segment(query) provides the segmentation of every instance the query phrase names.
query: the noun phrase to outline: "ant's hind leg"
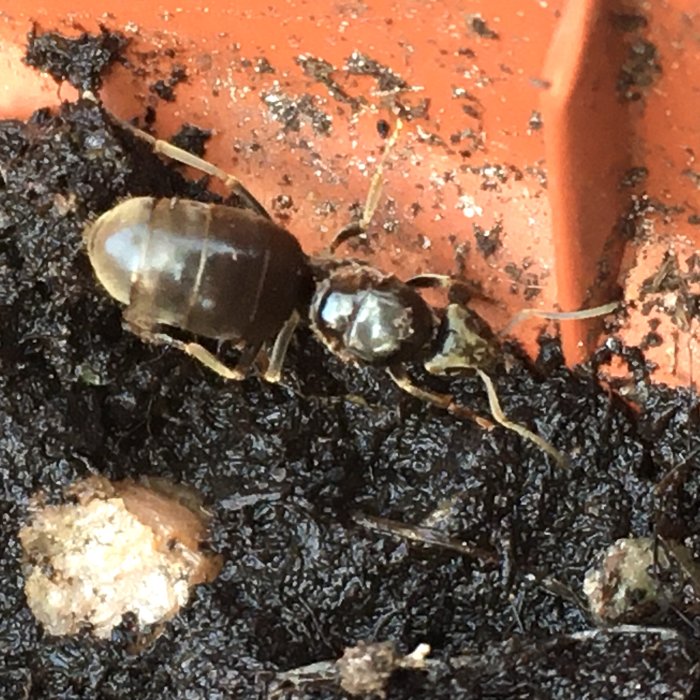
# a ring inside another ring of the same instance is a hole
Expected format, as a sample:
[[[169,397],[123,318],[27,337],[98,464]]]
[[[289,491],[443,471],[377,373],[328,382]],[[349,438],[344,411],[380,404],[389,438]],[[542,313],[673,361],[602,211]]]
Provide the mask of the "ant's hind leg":
[[[218,179],[232,192],[240,198],[250,208],[263,217],[270,219],[270,215],[258,201],[243,185],[236,177],[227,173],[211,163],[187,151],[164,140],[156,138],[144,131],[124,121],[115,118],[118,124],[138,138],[147,142],[156,154],[161,154],[180,163],[198,170]]]
[[[261,345],[246,345],[243,349],[240,357],[236,366],[232,368],[223,363],[212,353],[198,343],[190,342],[185,343],[176,340],[173,345],[192,357],[196,359],[204,365],[224,378],[229,380],[240,381],[247,377],[252,365],[259,353]]]
[[[367,231],[379,203],[383,184],[382,179],[387,160],[397,141],[403,125],[402,121],[398,118],[394,131],[386,144],[385,149],[372,179],[362,215],[359,221],[353,221],[340,230],[328,246],[328,252],[332,255],[340,245],[351,238],[361,235]]]
[[[458,417],[473,421],[480,427],[487,430],[495,427],[493,422],[462,405],[456,403],[451,395],[441,393],[419,387],[413,381],[403,367],[395,365],[387,368],[387,372],[393,381],[404,391],[413,397],[441,408]]]
[[[211,370],[228,380],[240,381],[246,378],[260,350],[261,345],[246,345],[243,350],[236,366],[232,368],[226,365],[213,354],[201,345],[194,342],[184,342],[176,339],[165,333],[156,332],[151,328],[145,327],[126,318],[123,324],[125,328],[136,335],[142,340],[151,344],[175,348],[194,358]]]
[[[275,340],[271,354],[269,364],[263,375],[265,380],[272,383],[279,383],[281,379],[282,369],[287,350],[293,334],[299,322],[299,314],[295,311],[279,332]]]

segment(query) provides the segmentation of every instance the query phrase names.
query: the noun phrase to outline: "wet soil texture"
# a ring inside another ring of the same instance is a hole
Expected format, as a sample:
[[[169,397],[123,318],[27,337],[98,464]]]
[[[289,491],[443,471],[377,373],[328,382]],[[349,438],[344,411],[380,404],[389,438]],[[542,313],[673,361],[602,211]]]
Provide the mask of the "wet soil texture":
[[[572,459],[570,470],[558,469],[538,448],[499,428],[488,433],[406,396],[380,371],[348,367],[331,357],[303,328],[296,335],[287,359],[283,387],[255,379],[227,383],[178,351],[152,348],[121,328],[121,308],[96,283],[81,240],[85,223],[129,195],[213,199],[202,183],[190,183],[119,128],[93,102],[66,103],[58,113],[37,112],[28,123],[0,122],[0,581],[0,695],[5,698],[265,698],[278,673],[338,656],[357,641],[394,641],[403,654],[426,642],[433,650],[427,671],[398,672],[387,687],[388,698],[690,698],[697,692],[697,596],[693,593],[637,626],[595,629],[583,601],[582,582],[596,555],[620,537],[654,534],[683,541],[699,557],[700,437],[696,394],[648,384],[642,354],[611,341],[596,359],[622,354],[636,371],[635,411],[598,385],[594,368],[566,369],[555,341],[544,339],[538,363],[530,365],[511,347],[509,369],[500,368],[494,379],[506,414],[538,431]],[[213,548],[225,557],[224,571],[214,583],[197,589],[191,602],[150,645],[134,637],[128,618],[108,642],[85,635],[57,639],[44,634],[25,605],[18,532],[27,519],[30,496],[41,490],[52,500],[72,481],[95,472],[112,479],[156,475],[197,487],[214,513]],[[420,544],[363,527],[368,517],[421,525],[448,498],[452,505],[433,529],[460,548]],[[415,375],[486,415],[489,408],[479,379],[466,377],[444,382],[423,377]],[[332,682],[288,689],[282,697],[345,698]]]

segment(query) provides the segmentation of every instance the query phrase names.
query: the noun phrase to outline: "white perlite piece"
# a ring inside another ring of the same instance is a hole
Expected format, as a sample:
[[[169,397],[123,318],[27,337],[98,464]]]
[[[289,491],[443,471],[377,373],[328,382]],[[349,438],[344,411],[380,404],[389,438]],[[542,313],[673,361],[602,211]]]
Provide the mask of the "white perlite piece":
[[[429,645],[421,644],[410,654],[403,656],[397,652],[393,642],[360,642],[353,647],[346,647],[343,655],[336,663],[341,688],[352,695],[374,695],[380,698],[386,698],[386,689],[390,676],[398,669],[412,669],[421,670],[425,668],[425,660],[431,650]]]
[[[664,610],[682,596],[683,587],[689,584],[696,587],[700,579],[700,571],[689,550],[680,543],[669,541],[655,541],[652,537],[620,538],[597,557],[596,565],[587,571],[583,584],[583,591],[587,598],[591,612],[599,624],[617,624],[645,620]]]
[[[95,636],[107,639],[127,611],[133,613],[140,628],[169,619],[187,602],[192,586],[213,577],[212,558],[190,549],[174,531],[183,522],[162,525],[184,507],[141,487],[130,484],[127,497],[105,497],[104,491],[78,503],[44,507],[36,512],[31,523],[20,531],[20,539],[27,559],[25,593],[32,612],[48,633],[55,635],[76,634],[82,626],[90,625]],[[150,523],[135,515],[145,504],[150,511]],[[138,502],[137,507],[131,507],[135,497]]]

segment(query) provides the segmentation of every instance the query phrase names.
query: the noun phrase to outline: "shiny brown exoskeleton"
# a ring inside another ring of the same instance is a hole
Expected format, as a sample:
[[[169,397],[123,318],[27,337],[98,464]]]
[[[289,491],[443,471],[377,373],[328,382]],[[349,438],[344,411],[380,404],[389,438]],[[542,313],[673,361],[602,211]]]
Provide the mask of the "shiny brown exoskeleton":
[[[279,335],[293,315],[308,305],[312,288],[312,277],[307,258],[295,237],[267,218],[245,209],[185,200],[139,197],[126,200],[98,218],[86,231],[88,253],[99,281],[112,296],[127,306],[124,317],[130,328],[148,340],[168,342],[166,335],[153,334],[157,325],[173,326],[205,337],[245,343],[248,362],[252,362],[263,344]],[[195,344],[185,344],[183,349],[196,355],[205,351]],[[243,378],[246,368],[242,367],[234,371]]]
[[[353,260],[339,260],[330,255],[307,257],[294,236],[271,221],[266,211],[238,180],[205,161],[129,126],[123,125],[151,143],[155,150],[221,179],[246,203],[246,209],[186,200],[137,197],[122,202],[85,228],[88,254],[99,281],[112,296],[127,306],[124,315],[126,326],[146,341],[178,347],[227,379],[245,378],[264,344],[275,341],[264,376],[268,381],[279,381],[287,347],[297,322],[304,318],[320,341],[344,362],[385,367],[394,381],[408,393],[490,428],[494,424],[453,401],[451,396],[416,387],[403,367],[405,362],[420,361],[430,373],[447,374],[469,368],[478,372],[486,386],[494,420],[534,442],[562,463],[562,455],[545,440],[503,416],[492,382],[484,372],[497,355],[497,345],[485,324],[472,312],[455,303],[437,311],[428,305],[416,288],[451,284],[445,277],[423,275],[404,282],[365,263]],[[162,326],[174,327],[205,337],[235,342],[243,350],[238,364],[231,369],[199,343],[181,341],[163,332]],[[376,207],[381,187],[382,159],[372,182],[362,220],[343,229],[335,239],[337,243],[366,229]],[[398,127],[385,151],[385,158],[398,133]]]

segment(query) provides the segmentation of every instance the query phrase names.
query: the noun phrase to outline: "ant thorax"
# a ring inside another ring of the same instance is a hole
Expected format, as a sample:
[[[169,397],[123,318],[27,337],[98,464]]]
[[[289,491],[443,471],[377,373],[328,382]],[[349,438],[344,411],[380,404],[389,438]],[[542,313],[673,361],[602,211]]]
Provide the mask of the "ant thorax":
[[[393,276],[384,273],[362,262],[346,260],[319,266],[323,273],[318,280],[310,308],[309,318],[312,329],[320,340],[335,354],[345,362],[384,365],[407,359],[421,359],[422,352],[430,345],[437,328],[437,321],[432,311],[419,294]]]

